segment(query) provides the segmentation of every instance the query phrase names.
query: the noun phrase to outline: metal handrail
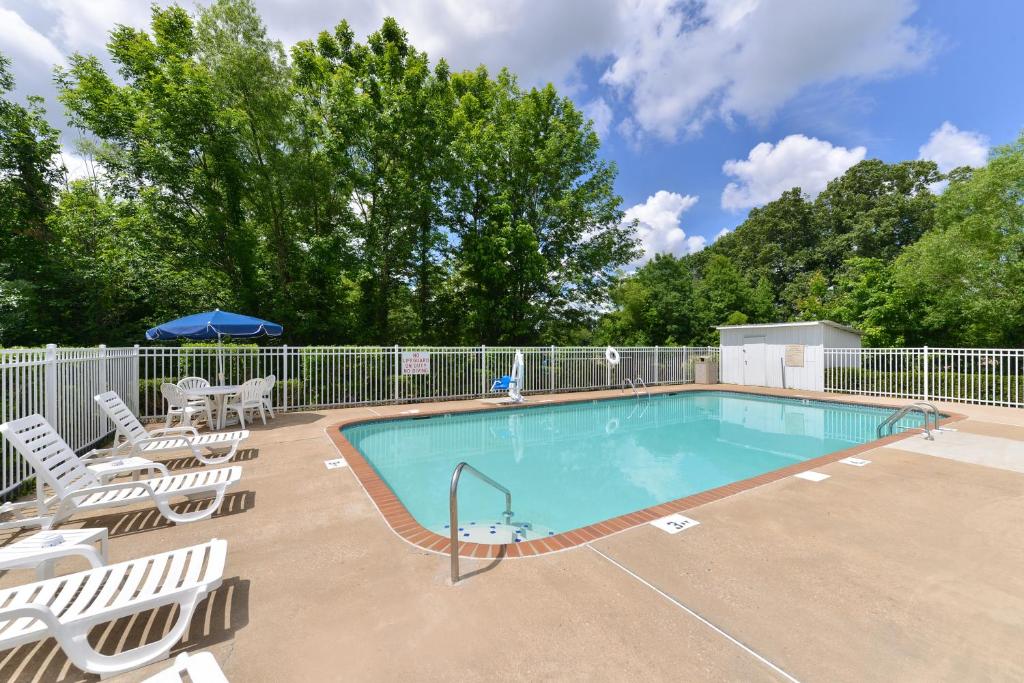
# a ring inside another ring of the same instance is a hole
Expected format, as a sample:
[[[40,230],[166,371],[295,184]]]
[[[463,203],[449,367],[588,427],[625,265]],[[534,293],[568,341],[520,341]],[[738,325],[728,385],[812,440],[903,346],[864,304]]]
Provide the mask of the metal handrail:
[[[911,412],[916,411],[922,413],[924,420],[923,432],[924,431],[926,440],[935,440],[928,426],[928,413],[916,403],[912,403],[904,406],[895,412],[879,424],[876,430],[876,436],[881,439],[883,430],[889,426],[889,433],[892,434],[892,427],[903,417]]]
[[[451,577],[453,586],[459,579],[458,501],[457,495],[460,478],[462,473],[467,470],[483,482],[488,484],[505,494],[506,503],[504,515],[506,525],[511,525],[511,518],[513,514],[511,506],[511,491],[464,461],[455,466],[451,480],[449,501],[450,511],[451,567]]]
[[[921,400],[914,401],[915,405],[925,406],[931,411],[934,423],[934,428],[936,431],[940,431],[939,420],[940,422],[940,413],[935,405],[929,402]],[[927,413],[925,419],[927,424]]]
[[[637,377],[634,382],[638,382],[641,385],[645,394],[649,396],[649,390],[645,382],[641,377]],[[639,390],[637,393],[639,397]],[[634,383],[634,387],[636,386]]]
[[[624,378],[622,382],[621,391],[625,391],[626,384],[628,384],[632,390],[634,396],[639,396],[638,392],[635,385],[632,380],[628,378]]]

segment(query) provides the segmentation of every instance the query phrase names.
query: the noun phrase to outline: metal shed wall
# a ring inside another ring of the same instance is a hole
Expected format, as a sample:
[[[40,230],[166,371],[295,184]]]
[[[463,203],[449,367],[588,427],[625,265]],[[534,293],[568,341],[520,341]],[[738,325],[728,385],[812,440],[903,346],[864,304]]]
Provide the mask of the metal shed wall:
[[[824,391],[824,348],[855,348],[860,346],[860,336],[856,333],[823,323],[805,324],[752,326],[720,329],[721,381],[725,383]],[[804,346],[804,367],[784,367],[786,348],[790,345]],[[760,378],[760,373],[750,368],[751,359],[757,359],[762,349],[744,346],[759,342],[763,343],[764,383],[755,380]]]

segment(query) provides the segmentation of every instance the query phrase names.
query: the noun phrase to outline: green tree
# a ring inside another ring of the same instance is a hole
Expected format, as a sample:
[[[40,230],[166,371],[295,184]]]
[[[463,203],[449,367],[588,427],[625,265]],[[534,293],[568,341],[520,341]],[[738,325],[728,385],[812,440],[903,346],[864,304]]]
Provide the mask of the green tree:
[[[30,96],[26,106],[7,98],[14,85],[9,59],[0,53],[0,242],[4,245],[0,253],[0,344],[37,343],[39,339],[55,333],[52,321],[52,298],[57,290],[53,283],[52,239],[47,220],[53,209],[59,187],[63,182],[65,170],[59,160],[59,133],[46,121],[42,98]]]
[[[617,309],[602,320],[599,338],[606,344],[651,345],[670,345],[688,342],[695,334],[693,277],[685,261],[670,254],[659,254],[633,274],[624,278],[612,289],[611,298]]]
[[[969,173],[958,173],[940,198],[936,214],[937,229],[906,250],[894,264],[893,289],[896,296],[907,302],[915,324],[907,333],[906,343],[914,344],[1018,347],[1024,344],[1024,219],[1024,139],[1023,135],[1013,144],[997,149],[986,166]]]
[[[470,303],[469,336],[490,343],[525,343],[538,340],[557,341],[557,322],[581,317],[604,300],[616,268],[636,257],[635,226],[622,222],[621,198],[614,193],[615,166],[598,158],[599,141],[590,124],[568,98],[560,97],[552,86],[522,92],[506,70],[493,81],[482,68],[453,79],[459,105],[455,115],[456,134],[454,148],[462,166],[445,199],[451,228],[460,244],[455,261],[467,284],[466,297]]]

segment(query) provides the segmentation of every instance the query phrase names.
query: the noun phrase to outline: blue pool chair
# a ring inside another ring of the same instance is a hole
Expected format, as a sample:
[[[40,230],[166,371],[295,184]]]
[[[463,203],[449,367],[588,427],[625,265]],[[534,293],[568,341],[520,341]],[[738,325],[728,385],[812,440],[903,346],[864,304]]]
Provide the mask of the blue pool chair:
[[[493,381],[490,391],[494,392],[499,391],[508,391],[512,381],[511,375],[505,375],[500,378]]]

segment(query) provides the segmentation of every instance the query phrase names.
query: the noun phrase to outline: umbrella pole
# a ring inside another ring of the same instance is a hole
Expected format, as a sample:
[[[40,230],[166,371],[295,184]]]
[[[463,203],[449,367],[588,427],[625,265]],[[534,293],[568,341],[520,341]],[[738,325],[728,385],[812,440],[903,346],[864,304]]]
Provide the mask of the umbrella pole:
[[[223,357],[221,333],[218,331],[217,341],[218,339],[218,377],[219,385],[224,386],[224,378]]]

